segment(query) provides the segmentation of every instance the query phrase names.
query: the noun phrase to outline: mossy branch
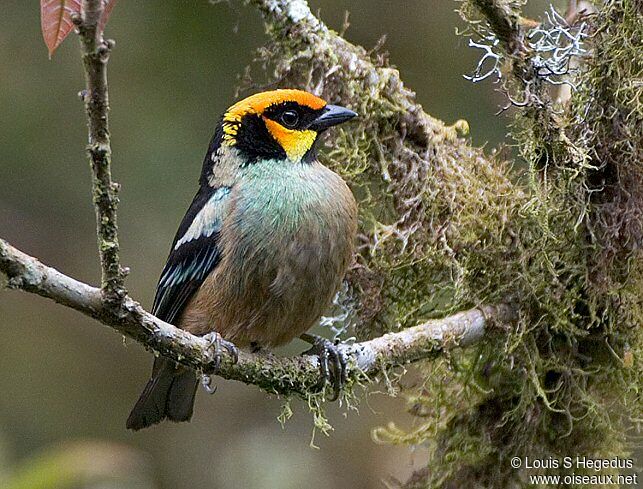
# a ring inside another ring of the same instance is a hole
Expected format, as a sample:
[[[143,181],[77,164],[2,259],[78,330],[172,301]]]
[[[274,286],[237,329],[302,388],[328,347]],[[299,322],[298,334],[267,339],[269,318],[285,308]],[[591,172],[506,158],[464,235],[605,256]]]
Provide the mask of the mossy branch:
[[[511,64],[510,72],[518,83],[523,94],[524,100],[520,101],[513,100],[509,95],[510,90],[505,86],[511,105],[522,107],[529,106],[534,106],[542,108],[551,104],[548,94],[543,89],[543,77],[534,58],[536,54],[526,38],[534,27],[539,26],[538,22],[522,17],[518,2],[507,0],[469,0],[468,4],[482,16],[492,34],[499,42],[499,47]],[[466,13],[461,9],[462,16],[471,23]]]
[[[369,336],[413,326],[428,317],[443,315],[479,304],[512,302],[513,287],[496,288],[496,282],[488,282],[471,290],[460,289],[458,303],[451,302],[449,295],[455,289],[453,278],[459,276],[468,257],[480,264],[489,244],[496,241],[513,241],[502,236],[518,225],[517,215],[526,199],[523,189],[511,181],[507,165],[496,155],[486,154],[467,139],[468,125],[463,119],[449,125],[427,113],[412,90],[405,85],[398,70],[388,64],[385,55],[351,43],[316,18],[305,0],[246,0],[263,14],[270,41],[259,53],[259,59],[271,73],[278,86],[298,86],[317,93],[327,100],[350,107],[364,116],[339,133],[338,143],[325,156],[325,163],[344,177],[359,200],[361,226],[357,264],[348,275],[353,309],[358,317],[358,335]],[[506,263],[506,258],[514,249],[506,249],[490,260],[490,264]],[[480,292],[490,287],[496,292],[490,300],[479,300]]]
[[[502,44],[504,50],[509,54],[525,54],[527,51],[523,43],[523,34],[520,22],[521,17],[517,9],[505,0],[470,0],[474,7],[484,16],[490,27]]]
[[[391,99],[385,102],[389,113],[393,108],[400,118],[397,130],[412,141],[424,147],[431,144],[454,138],[460,133],[465,133],[469,130],[466,121],[461,121],[453,127],[446,126],[443,122],[429,115],[415,99],[415,93],[405,86],[397,70],[386,66],[376,66],[365,49],[358,45],[354,45],[332,30],[311,12],[306,0],[245,0],[246,3],[258,9],[264,17],[269,34],[276,38],[306,46],[317,56],[319,62],[327,62],[331,57],[336,69],[348,88],[354,82],[373,92],[382,91]],[[364,112],[374,118],[378,117],[378,113]],[[354,104],[355,100],[342,100],[343,103]]]
[[[468,0],[462,4],[462,15],[480,37],[479,47],[495,62],[490,73],[497,77],[517,115],[511,131],[521,160],[529,163],[528,179],[511,179],[509,166],[491,153],[475,149],[464,137],[467,123],[459,122],[450,127],[426,114],[379,49],[368,51],[349,42],[317,20],[304,0],[245,0],[263,13],[270,40],[257,56],[277,86],[299,85],[366,115],[345,129],[326,161],[346,179],[360,198],[361,229],[358,265],[349,276],[359,335],[375,335],[415,324],[437,310],[456,311],[478,304],[511,302],[519,312],[518,324],[504,337],[487,340],[477,351],[422,365],[423,382],[404,389],[417,422],[409,432],[390,427],[391,442],[429,447],[428,471],[419,474],[418,487],[514,487],[525,474],[505,463],[513,456],[545,459],[566,454],[603,456],[625,453],[627,418],[641,412],[640,366],[641,282],[640,181],[640,82],[641,52],[635,41],[641,38],[640,9],[635,1],[611,0],[602,3],[597,15],[570,26],[552,7],[540,23],[521,17],[519,0]],[[550,92],[563,82],[576,87],[566,103],[554,104]]]
[[[109,55],[114,43],[103,39],[100,22],[105,2],[101,0],[82,0],[82,15],[74,16],[73,21],[79,33],[86,84],[86,88],[83,93],[88,123],[88,143],[87,150],[92,171],[92,188],[93,200],[96,216],[98,244],[102,269],[101,287],[103,294],[113,302],[120,302],[125,296],[124,279],[126,272],[120,265],[117,226],[118,184],[111,179],[111,149],[108,119],[109,105],[107,74],[107,66]]]
[[[228,354],[224,352],[220,367],[216,368],[215,350],[207,339],[193,335],[161,320],[148,313],[134,300],[127,295],[116,305],[97,288],[76,280],[24,253],[0,239],[0,271],[8,276],[8,287],[33,293],[79,311],[141,344],[149,349],[206,374],[216,373],[220,377],[258,386],[267,392],[286,395],[297,394],[303,396],[319,390],[319,369],[317,356],[279,357],[269,354],[254,354],[240,351],[236,364]],[[440,320],[434,320],[400,332],[389,334],[367,341],[339,346],[349,362],[347,372],[349,381],[363,381],[366,376],[375,376],[384,369],[436,357],[444,351],[459,346],[468,346],[481,340],[487,331],[495,325],[509,324],[514,318],[513,309],[505,304],[472,309]]]
[[[285,358],[241,352],[237,364],[226,354],[218,367],[214,350],[206,339],[192,335],[158,319],[146,311],[128,295],[124,285],[125,270],[120,267],[117,227],[118,185],[111,178],[111,151],[108,120],[109,102],[107,78],[107,65],[113,41],[103,39],[100,24],[104,2],[98,0],[83,0],[82,13],[73,18],[79,34],[87,88],[83,93],[87,114],[89,138],[88,153],[93,175],[92,186],[102,270],[101,288],[96,288],[67,276],[0,240],[0,270],[8,276],[9,287],[35,293],[82,312],[160,354],[206,374],[215,373],[221,377],[256,385],[272,393],[306,395],[319,390],[318,358],[314,356]],[[311,45],[317,44],[336,53],[341,64],[362,79],[368,78],[385,91],[400,118],[397,130],[417,146],[443,145],[448,152],[457,137],[462,127],[450,128],[427,114],[415,101],[413,92],[405,88],[396,69],[374,66],[363,49],[353,45],[331,31],[311,13],[306,1],[278,2],[253,0],[276,28],[288,32],[294,30]],[[362,380],[387,368],[436,357],[445,349],[472,344],[481,339],[491,324],[512,320],[513,308],[502,305],[469,310],[441,320],[435,320],[395,333],[390,333],[369,341],[341,346],[349,361],[349,380]]]

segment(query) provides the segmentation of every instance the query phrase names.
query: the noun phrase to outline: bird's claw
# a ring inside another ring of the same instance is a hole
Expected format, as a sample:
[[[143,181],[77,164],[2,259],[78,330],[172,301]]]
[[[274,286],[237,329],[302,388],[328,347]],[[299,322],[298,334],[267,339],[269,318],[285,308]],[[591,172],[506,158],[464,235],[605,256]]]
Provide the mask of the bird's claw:
[[[220,368],[223,356],[222,353],[225,349],[232,358],[233,363],[238,363],[238,349],[234,344],[222,338],[220,334],[216,332],[212,332],[202,337],[208,342],[208,347],[214,349],[213,355],[214,363],[214,370],[215,372]]]
[[[214,372],[218,371],[221,365],[223,356],[222,353],[225,349],[232,358],[233,363],[237,363],[238,359],[238,349],[234,344],[222,338],[220,334],[216,332],[212,332],[202,337],[208,342],[208,348],[213,348]],[[212,379],[210,375],[204,372],[201,376],[201,383],[205,391],[209,394],[213,394],[217,391],[217,386],[212,384]]]
[[[217,387],[216,385],[212,385],[212,378],[210,375],[206,374],[202,374],[201,379],[201,383],[205,391],[209,394],[213,394],[217,391]]]
[[[319,359],[321,379],[320,383],[322,387],[328,382],[332,383],[333,391],[333,396],[329,400],[330,402],[337,400],[341,390],[345,384],[347,379],[347,360],[336,344],[325,338],[315,335],[306,333],[300,336],[301,339],[311,344],[312,348],[304,353],[317,355]]]

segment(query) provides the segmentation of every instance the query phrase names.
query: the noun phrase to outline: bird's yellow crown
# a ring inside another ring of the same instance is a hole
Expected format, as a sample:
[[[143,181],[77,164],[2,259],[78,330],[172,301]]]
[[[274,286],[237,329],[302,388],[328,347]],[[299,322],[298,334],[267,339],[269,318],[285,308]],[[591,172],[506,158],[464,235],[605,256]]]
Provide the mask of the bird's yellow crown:
[[[286,102],[295,102],[302,106],[316,110],[321,109],[326,106],[326,101],[306,91],[294,89],[279,89],[258,93],[250,96],[237,102],[228,109],[225,114],[224,120],[235,121],[240,120],[244,115],[252,113],[261,115],[270,106]]]
[[[295,104],[303,108],[315,111],[323,109],[328,104],[324,100],[306,91],[293,89],[281,89],[254,94],[232,105],[223,116],[223,144],[230,146],[237,144],[237,137],[244,117],[248,115],[255,115],[262,118],[269,133],[285,152],[289,159],[296,162],[301,160],[306,153],[311,149],[317,137],[317,132],[309,129],[302,129],[285,127],[280,121],[265,116],[267,110],[274,106],[287,103]]]

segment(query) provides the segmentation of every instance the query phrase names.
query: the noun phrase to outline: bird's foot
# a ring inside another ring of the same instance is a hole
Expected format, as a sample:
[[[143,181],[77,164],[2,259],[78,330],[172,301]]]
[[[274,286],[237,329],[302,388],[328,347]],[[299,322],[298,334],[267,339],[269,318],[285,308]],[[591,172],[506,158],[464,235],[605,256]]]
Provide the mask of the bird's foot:
[[[341,390],[346,382],[347,376],[347,360],[336,344],[325,338],[312,334],[306,333],[300,336],[301,339],[312,345],[312,348],[304,353],[317,355],[319,359],[322,388],[328,382],[332,383],[333,391],[333,396],[329,400],[330,402],[337,400]]]
[[[224,350],[232,357],[233,364],[238,362],[238,349],[234,344],[222,338],[220,334],[216,332],[212,332],[202,336],[209,343],[208,347],[214,349],[213,357],[214,359],[214,370],[215,372],[220,368],[223,356],[222,354]]]
[[[212,395],[213,394],[217,391],[217,386],[212,384],[212,379],[211,375],[207,374],[202,374],[201,377],[201,382],[202,386],[207,393]]]
[[[238,362],[238,349],[234,344],[222,338],[220,334],[216,332],[212,332],[202,337],[208,342],[208,348],[214,348],[213,358],[214,356],[214,372],[218,371],[221,365],[223,356],[222,353],[225,349],[232,358],[233,363]],[[212,384],[212,380],[211,375],[204,373],[201,376],[201,383],[205,391],[209,394],[213,394],[217,391],[217,386]]]

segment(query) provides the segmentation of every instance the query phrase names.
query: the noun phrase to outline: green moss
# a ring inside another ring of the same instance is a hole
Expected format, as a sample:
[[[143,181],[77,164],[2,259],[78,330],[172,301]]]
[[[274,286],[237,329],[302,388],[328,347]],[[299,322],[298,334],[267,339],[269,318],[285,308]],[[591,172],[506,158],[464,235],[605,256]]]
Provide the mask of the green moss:
[[[363,338],[417,324],[421,321],[480,304],[514,303],[520,318],[512,331],[492,337],[475,349],[422,365],[425,383],[403,392],[419,424],[409,431],[393,425],[375,432],[376,439],[390,443],[428,446],[431,453],[424,479],[427,487],[472,487],[473,479],[481,487],[504,487],[525,483],[508,462],[511,457],[606,456],[625,453],[627,414],[641,413],[641,337],[643,277],[641,262],[643,191],[643,100],[642,23],[634,1],[608,1],[594,21],[594,53],[582,67],[582,82],[567,106],[529,106],[519,109],[511,133],[529,170],[521,176],[506,163],[470,147],[462,121],[450,127],[425,115],[382,56],[351,45],[334,35],[284,36],[272,25],[267,29],[275,41],[260,52],[261,59],[283,86],[321,87],[326,99],[346,104],[364,116],[341,133],[324,161],[347,179],[360,203],[361,223],[358,264],[349,274],[351,303],[357,312],[356,333]],[[325,426],[320,396],[307,399],[319,427]],[[520,100],[525,85],[514,82],[506,87]],[[544,101],[549,90],[545,83],[534,83]]]
[[[595,20],[595,52],[579,76],[584,80],[568,107],[527,108],[519,112],[512,131],[522,156],[529,165],[525,199],[507,227],[508,234],[515,242],[516,250],[505,249],[507,273],[490,259],[501,249],[496,242],[462,264],[464,292],[475,295],[476,274],[484,273],[492,285],[513,288],[522,317],[514,334],[488,343],[475,354],[475,366],[463,356],[447,375],[434,365],[427,369],[426,396],[418,396],[413,402],[432,406],[437,392],[452,390],[454,381],[470,387],[475,380],[476,394],[463,407],[441,402],[421,428],[410,432],[387,430],[391,443],[429,443],[433,451],[424,483],[429,487],[456,486],[475,480],[484,487],[504,487],[525,482],[509,463],[510,456],[557,459],[567,455],[609,456],[626,454],[628,416],[641,412],[641,325],[642,320],[641,233],[643,177],[642,107],[641,86],[636,83],[643,71],[640,43],[643,27],[633,2],[610,2]],[[482,302],[495,297],[483,291]],[[441,428],[444,414],[449,412],[447,425]]]

